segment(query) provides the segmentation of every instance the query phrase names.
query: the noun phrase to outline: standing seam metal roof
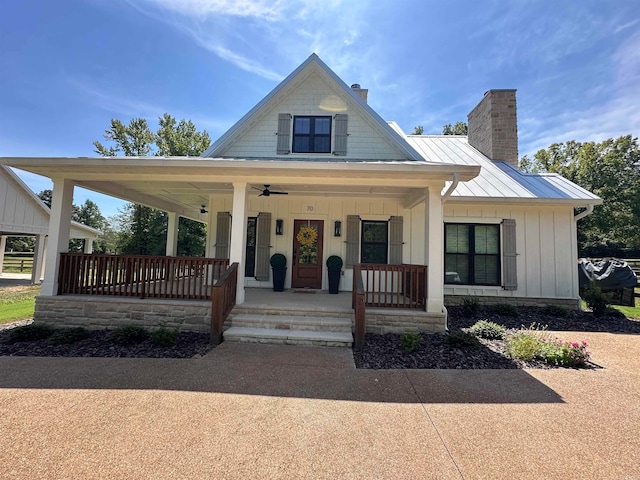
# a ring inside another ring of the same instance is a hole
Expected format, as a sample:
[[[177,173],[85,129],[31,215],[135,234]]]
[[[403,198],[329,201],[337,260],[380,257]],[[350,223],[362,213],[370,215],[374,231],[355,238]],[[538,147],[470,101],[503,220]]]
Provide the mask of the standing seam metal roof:
[[[563,177],[556,174],[531,174],[522,172],[505,161],[493,161],[468,144],[467,136],[438,135],[427,135],[417,136],[411,135],[405,137],[408,143],[428,162],[464,165],[477,165],[481,166],[480,174],[475,178],[466,182],[461,182],[453,193],[452,197],[520,199],[536,199],[569,201],[574,200],[591,201],[595,204],[601,203],[601,198]]]

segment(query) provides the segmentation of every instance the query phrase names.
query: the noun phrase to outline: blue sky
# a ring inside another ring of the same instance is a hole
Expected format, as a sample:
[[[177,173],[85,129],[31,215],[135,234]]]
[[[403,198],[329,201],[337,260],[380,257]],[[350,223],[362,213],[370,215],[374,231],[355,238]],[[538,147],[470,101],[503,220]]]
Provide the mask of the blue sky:
[[[395,120],[407,132],[422,124],[426,133],[441,133],[442,126],[465,118],[489,88],[517,88],[520,154],[530,154],[555,142],[597,140],[640,132],[640,12],[637,1],[605,0],[542,1],[318,0],[59,0],[22,0],[4,3],[0,20],[0,156],[94,156],[93,141],[102,137],[112,118],[124,121],[144,116],[155,131],[158,117],[167,112],[179,119],[190,119],[215,140],[314,51],[348,84],[357,83],[369,90],[369,103],[385,120]],[[121,203],[82,189],[76,189],[75,204],[91,197],[107,216],[115,214]],[[51,186],[49,180],[29,174],[20,175],[35,192]]]

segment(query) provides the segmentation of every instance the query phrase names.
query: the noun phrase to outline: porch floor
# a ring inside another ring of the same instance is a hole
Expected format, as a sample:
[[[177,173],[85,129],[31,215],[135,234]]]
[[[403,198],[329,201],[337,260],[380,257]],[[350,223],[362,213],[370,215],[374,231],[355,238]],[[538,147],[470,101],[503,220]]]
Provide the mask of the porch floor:
[[[318,313],[323,312],[341,312],[351,315],[353,311],[351,307],[352,296],[351,292],[341,292],[337,294],[329,294],[327,290],[288,289],[283,292],[275,292],[271,289],[257,288],[245,288],[245,301],[242,305],[237,305],[236,309],[241,308],[270,310],[276,307],[285,311],[292,311],[310,310]]]

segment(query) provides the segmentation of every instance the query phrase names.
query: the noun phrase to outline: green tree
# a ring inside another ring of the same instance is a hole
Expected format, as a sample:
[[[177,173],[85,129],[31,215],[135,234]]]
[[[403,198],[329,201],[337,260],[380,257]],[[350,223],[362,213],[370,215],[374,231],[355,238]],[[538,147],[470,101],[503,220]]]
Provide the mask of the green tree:
[[[412,131],[411,135],[423,135],[424,133],[424,129],[422,125],[419,125],[415,127],[413,133]]]
[[[116,119],[112,119],[110,128],[106,130],[104,136],[107,141],[114,142],[114,146],[106,147],[98,141],[93,142],[97,152],[104,156],[113,156],[121,154],[128,156],[147,156],[151,155],[170,156],[199,156],[210,146],[210,137],[206,131],[198,132],[191,121],[182,120],[178,122],[170,115],[165,113],[159,120],[159,127],[156,133],[151,132],[145,119],[134,119],[127,125]],[[166,213],[146,206],[130,204],[122,210],[115,221],[119,232],[117,236],[117,250],[122,253],[135,254],[164,255],[166,247],[166,236],[168,221]],[[178,253],[182,255],[204,255],[206,236],[205,226],[199,222],[179,218]]]
[[[51,208],[52,190],[50,189],[45,189],[37,194],[37,195],[43,202],[47,207]]]
[[[447,124],[443,126],[442,134],[447,135],[468,135],[468,127],[466,123],[461,121],[457,121],[453,126],[451,124]]]
[[[521,159],[519,168],[529,172],[548,172],[557,173],[599,196],[603,199],[603,204],[595,207],[593,214],[586,217],[578,223],[578,235],[580,256],[625,256],[632,250],[640,251],[640,149],[637,139],[629,135],[611,139],[600,142],[583,142],[570,141],[563,143],[555,143],[546,149],[538,150],[532,159],[526,156]]]

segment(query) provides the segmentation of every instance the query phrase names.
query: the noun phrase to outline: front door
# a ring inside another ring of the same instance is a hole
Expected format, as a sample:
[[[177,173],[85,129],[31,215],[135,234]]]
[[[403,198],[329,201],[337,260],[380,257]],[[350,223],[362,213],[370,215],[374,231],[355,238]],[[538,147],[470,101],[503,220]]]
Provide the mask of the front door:
[[[293,252],[292,273],[292,288],[311,288],[318,289],[322,288],[322,276],[323,270],[322,266],[323,238],[323,220],[294,220]]]

